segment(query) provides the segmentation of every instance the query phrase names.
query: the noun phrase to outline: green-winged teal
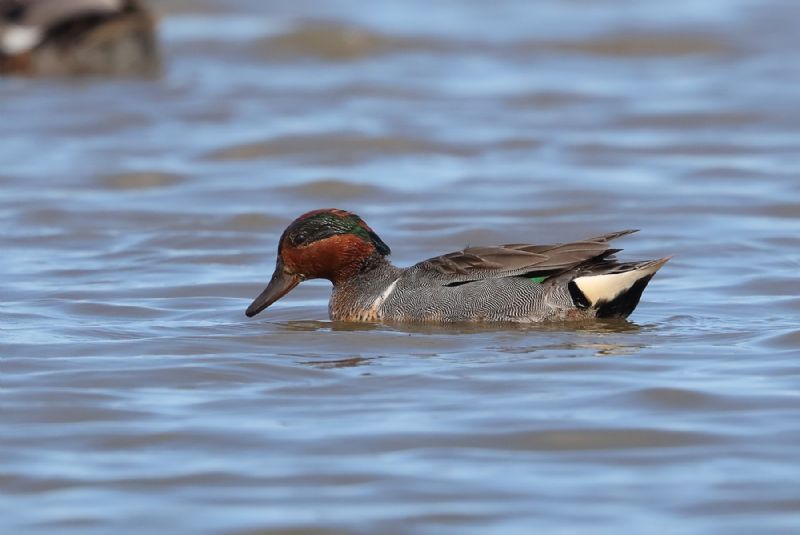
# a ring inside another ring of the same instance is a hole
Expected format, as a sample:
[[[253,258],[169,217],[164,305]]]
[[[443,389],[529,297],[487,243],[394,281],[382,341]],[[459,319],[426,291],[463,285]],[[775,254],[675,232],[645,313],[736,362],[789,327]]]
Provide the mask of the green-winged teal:
[[[65,76],[88,75],[132,76],[155,76],[160,70],[154,19],[141,0],[0,0],[0,74],[11,74],[29,76]]]
[[[472,247],[426,260],[407,268],[394,267],[387,258],[391,250],[358,215],[340,209],[325,209],[307,212],[290,224],[280,238],[276,268],[268,285],[246,310],[247,317],[254,316],[285,295],[303,280],[321,278],[334,283],[328,311],[332,320],[351,321],[428,322],[534,322],[617,317],[627,317],[635,308],[645,287],[656,272],[669,258],[638,262],[617,262],[612,255],[620,250],[609,247],[610,240],[635,232],[631,230],[616,232],[577,242],[551,245],[514,244],[484,247]]]

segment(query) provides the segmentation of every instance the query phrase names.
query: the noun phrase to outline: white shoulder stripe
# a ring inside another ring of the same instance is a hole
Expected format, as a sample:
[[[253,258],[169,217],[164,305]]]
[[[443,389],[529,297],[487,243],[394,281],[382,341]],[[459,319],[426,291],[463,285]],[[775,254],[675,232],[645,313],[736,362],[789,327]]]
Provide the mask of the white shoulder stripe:
[[[372,311],[377,312],[380,307],[388,298],[393,292],[399,280],[399,278],[393,281],[373,302],[370,308]]]

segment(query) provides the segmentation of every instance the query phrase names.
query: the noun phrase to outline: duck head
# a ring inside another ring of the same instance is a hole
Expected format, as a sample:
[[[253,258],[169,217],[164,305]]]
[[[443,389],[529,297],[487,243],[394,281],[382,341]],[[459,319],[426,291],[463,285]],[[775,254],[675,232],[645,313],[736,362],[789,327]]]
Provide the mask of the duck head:
[[[372,259],[381,258],[390,254],[390,249],[370,227],[356,214],[340,209],[323,209],[309,212],[300,216],[287,227],[280,239],[275,270],[268,285],[246,310],[247,317],[254,316],[288,293],[303,280],[322,278],[329,280],[336,285],[346,280],[362,269]]]

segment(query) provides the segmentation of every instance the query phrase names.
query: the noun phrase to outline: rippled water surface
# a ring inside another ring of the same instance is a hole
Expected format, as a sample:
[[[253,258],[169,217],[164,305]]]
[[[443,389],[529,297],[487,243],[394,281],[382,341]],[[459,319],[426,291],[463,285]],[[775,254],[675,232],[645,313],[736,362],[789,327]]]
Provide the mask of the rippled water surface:
[[[800,125],[798,4],[787,0],[471,2],[276,2],[158,2],[167,69],[160,81],[0,80],[0,323],[1,375],[0,525],[4,534],[209,533],[795,533],[800,532]],[[563,241],[634,226],[643,232],[620,241],[626,259],[676,256],[653,280],[631,321],[535,327],[421,327],[343,324],[327,321],[328,283],[308,283],[252,321],[242,313],[272,272],[277,239],[286,224],[303,211],[330,205],[357,211],[392,246],[394,262],[404,265],[469,244]]]

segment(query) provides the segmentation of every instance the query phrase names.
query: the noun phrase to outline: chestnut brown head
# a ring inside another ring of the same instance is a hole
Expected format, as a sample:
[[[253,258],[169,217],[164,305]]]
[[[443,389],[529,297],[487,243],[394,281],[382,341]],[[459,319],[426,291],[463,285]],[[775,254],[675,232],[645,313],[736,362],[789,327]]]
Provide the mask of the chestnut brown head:
[[[288,293],[303,280],[321,278],[330,280],[335,286],[357,273],[368,260],[376,256],[388,256],[391,250],[358,215],[344,210],[334,209],[313,210],[302,215],[290,224],[281,236],[275,270],[267,287],[252,303],[245,312],[248,317],[254,316]]]

